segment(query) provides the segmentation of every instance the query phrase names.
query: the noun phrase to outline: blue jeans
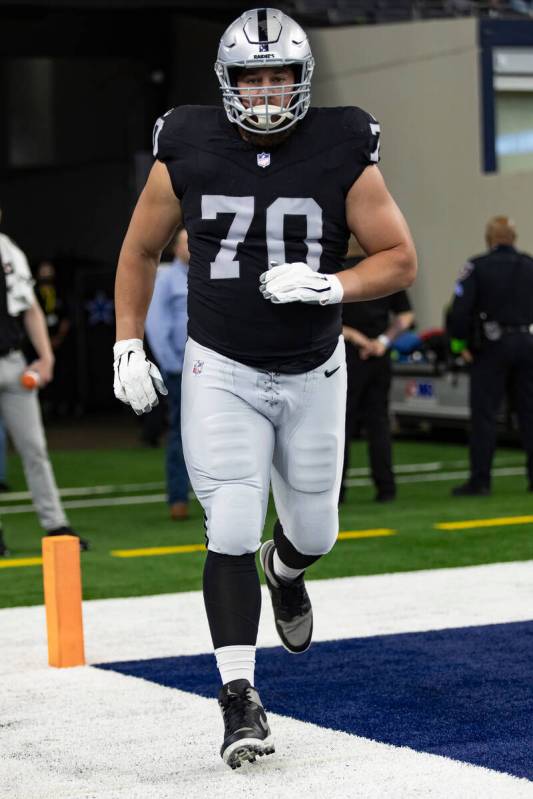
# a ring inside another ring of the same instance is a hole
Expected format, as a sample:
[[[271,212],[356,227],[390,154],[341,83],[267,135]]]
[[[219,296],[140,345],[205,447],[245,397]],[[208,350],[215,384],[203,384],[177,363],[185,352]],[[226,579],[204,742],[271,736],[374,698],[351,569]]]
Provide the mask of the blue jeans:
[[[166,453],[166,472],[168,503],[172,505],[177,502],[187,502],[188,498],[189,480],[183,454],[181,438],[181,373],[164,373],[164,380],[168,390],[168,403],[169,425]]]

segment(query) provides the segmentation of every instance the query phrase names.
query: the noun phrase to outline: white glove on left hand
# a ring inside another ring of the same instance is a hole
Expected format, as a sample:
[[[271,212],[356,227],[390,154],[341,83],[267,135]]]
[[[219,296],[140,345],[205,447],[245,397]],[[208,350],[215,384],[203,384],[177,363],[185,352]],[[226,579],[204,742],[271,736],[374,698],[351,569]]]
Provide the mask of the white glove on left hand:
[[[335,275],[316,272],[303,262],[294,262],[275,266],[260,276],[260,290],[264,298],[276,304],[295,302],[313,303],[323,305],[338,303],[342,301],[344,291],[341,283]]]
[[[168,393],[159,369],[145,357],[142,339],[127,339],[116,342],[113,349],[114,359],[114,392],[117,399],[131,406],[137,415],[151,411],[159,402],[156,390],[164,396]]]

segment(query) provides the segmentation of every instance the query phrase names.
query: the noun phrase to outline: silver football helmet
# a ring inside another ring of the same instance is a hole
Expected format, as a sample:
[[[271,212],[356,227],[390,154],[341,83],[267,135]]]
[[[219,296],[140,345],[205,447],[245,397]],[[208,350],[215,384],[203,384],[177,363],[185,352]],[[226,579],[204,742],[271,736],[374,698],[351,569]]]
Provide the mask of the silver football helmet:
[[[229,120],[250,132],[267,134],[285,130],[304,117],[310,105],[310,85],[314,67],[314,61],[306,34],[296,22],[280,10],[269,8],[259,8],[245,12],[227,28],[220,41],[215,68],[222,92],[223,103]],[[289,85],[263,86],[244,90],[236,85],[241,70],[265,67],[290,66],[295,72],[295,83]],[[250,97],[259,95],[265,98],[265,102],[253,105],[250,101],[246,102],[246,95]]]

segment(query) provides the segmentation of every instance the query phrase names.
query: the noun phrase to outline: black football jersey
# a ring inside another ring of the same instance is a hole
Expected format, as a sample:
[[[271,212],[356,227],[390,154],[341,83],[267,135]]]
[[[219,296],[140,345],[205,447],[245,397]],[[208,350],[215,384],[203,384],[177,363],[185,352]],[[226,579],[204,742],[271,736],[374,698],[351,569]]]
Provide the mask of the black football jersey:
[[[308,371],[327,359],[336,345],[342,326],[340,305],[323,306],[300,303],[277,305],[265,300],[259,290],[259,275],[275,264],[303,261],[316,270],[330,274],[340,270],[349,234],[345,217],[345,197],[366,166],[378,162],[380,127],[373,117],[357,107],[312,108],[284,142],[270,149],[257,147],[243,140],[236,126],[229,122],[222,108],[202,106],[184,106],[175,108],[157,121],[154,131],[154,155],[167,166],[174,191],[181,203],[190,249],[188,309],[190,338],[238,362],[273,371]]]

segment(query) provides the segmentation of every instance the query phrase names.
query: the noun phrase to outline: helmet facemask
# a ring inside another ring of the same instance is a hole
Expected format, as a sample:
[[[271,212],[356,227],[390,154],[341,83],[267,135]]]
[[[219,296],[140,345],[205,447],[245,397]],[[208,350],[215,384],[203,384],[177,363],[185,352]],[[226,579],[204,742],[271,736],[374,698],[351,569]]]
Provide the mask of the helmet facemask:
[[[282,65],[291,68],[295,74],[295,82],[290,84],[276,84],[269,86],[238,86],[238,79],[244,69],[259,69],[258,65],[223,67],[217,63],[216,70],[221,85],[224,108],[230,121],[237,124],[248,132],[265,134],[283,131],[295,124],[298,120],[304,117],[309,107],[311,94],[310,83],[314,65],[312,61],[304,64],[287,63]],[[259,96],[265,98],[266,102],[253,105],[251,99]],[[274,67],[281,65],[269,63],[263,66]],[[245,102],[249,96],[250,102]]]
[[[310,105],[311,93],[311,79],[314,67],[314,63],[305,33],[290,17],[275,9],[255,9],[245,13],[228,28],[221,40],[215,69],[221,88],[224,107],[229,120],[249,133],[272,134],[287,130],[304,117]],[[244,70],[251,70],[265,67],[272,68],[290,67],[294,74],[294,83],[282,85],[242,87],[237,83]],[[265,97],[265,102],[254,105],[245,98]]]

